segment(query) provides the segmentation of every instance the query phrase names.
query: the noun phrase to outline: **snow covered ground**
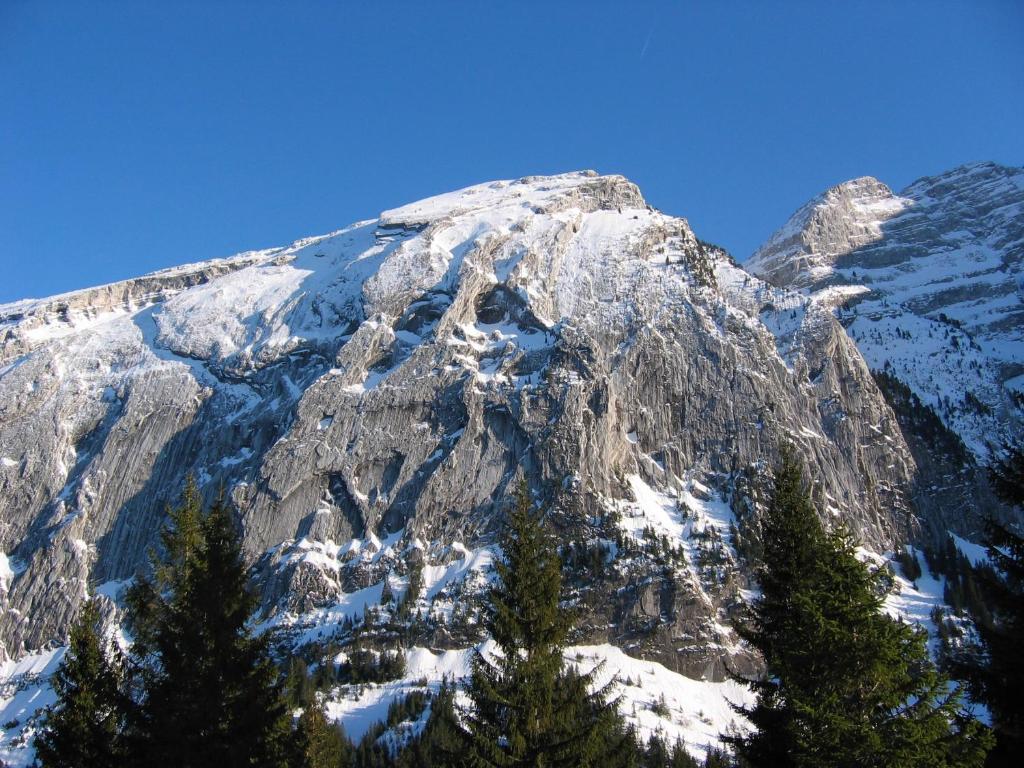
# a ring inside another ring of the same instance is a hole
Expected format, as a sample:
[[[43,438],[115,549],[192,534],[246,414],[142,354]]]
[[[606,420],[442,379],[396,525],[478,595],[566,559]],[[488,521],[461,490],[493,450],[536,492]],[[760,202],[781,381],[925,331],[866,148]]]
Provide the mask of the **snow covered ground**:
[[[18,768],[31,765],[35,755],[30,745],[34,732],[31,722],[41,710],[54,702],[56,698],[47,681],[59,665],[66,649],[62,647],[25,656],[15,661],[8,661],[0,664],[0,761],[3,765]]]
[[[621,713],[645,740],[656,734],[670,743],[681,740],[692,754],[702,758],[709,747],[719,746],[721,734],[741,732],[749,726],[732,707],[753,705],[752,692],[734,681],[718,682],[688,678],[657,663],[635,659],[613,645],[576,645],[565,650],[565,660],[583,672],[596,669],[595,687],[605,687],[618,699]],[[349,737],[357,740],[386,718],[389,705],[415,691],[437,691],[443,681],[465,684],[475,650],[488,654],[495,652],[492,640],[477,647],[438,651],[416,646],[404,650],[405,676],[395,681],[334,686],[324,697],[328,716],[343,725]],[[46,681],[61,662],[63,647],[0,664],[0,760],[17,767],[31,765],[32,719],[55,698]],[[725,533],[732,518],[727,506],[713,496],[698,498],[691,491],[706,495],[699,483],[672,496],[660,493],[635,476],[629,479],[636,497],[634,522],[623,525],[632,534],[649,525],[692,547],[691,532],[712,528]],[[886,613],[924,627],[929,632],[933,654],[938,648],[933,611],[943,604],[944,578],[930,575],[922,554],[911,548],[923,572],[914,583],[903,577],[894,561],[862,549],[857,554],[877,567],[891,562],[896,573],[894,589],[883,603]],[[282,614],[264,628],[297,627],[296,646],[329,638],[344,617],[357,618],[369,606],[379,606],[384,582],[342,596],[334,606],[302,616]],[[463,550],[462,556],[445,565],[427,565],[423,571],[423,599],[441,595],[448,586],[487,574],[495,553],[489,549]],[[338,558],[357,554],[370,559],[382,557],[401,537],[398,533],[383,541],[354,540],[342,546],[300,541],[287,556],[330,569],[338,568]],[[983,547],[955,536],[958,548],[975,564],[986,558]],[[407,580],[392,578],[390,587],[399,597],[408,586]],[[426,720],[406,725],[403,737],[418,731]],[[117,593],[113,587],[101,593]],[[466,704],[464,695],[456,701]]]
[[[566,649],[565,660],[586,672],[600,665],[595,684],[602,687],[616,680],[610,691],[619,698],[622,713],[645,740],[656,733],[671,743],[681,739],[692,753],[701,757],[709,746],[718,745],[720,734],[745,728],[744,720],[731,709],[732,704],[749,705],[753,701],[747,689],[733,682],[718,683],[692,680],[669,670],[660,664],[633,659],[612,645],[576,646]],[[402,679],[380,684],[367,683],[334,687],[326,696],[327,716],[343,725],[349,736],[357,741],[376,724],[385,720],[389,705],[416,690],[436,691],[444,680],[463,684],[468,677],[474,649],[436,651],[414,646],[405,651],[406,673]],[[63,648],[0,665],[0,717],[5,727],[0,732],[0,758],[13,768],[32,764],[32,751],[29,745],[33,731],[21,727],[55,698],[45,681],[59,665]],[[486,642],[481,650],[488,652],[492,644]]]
[[[751,705],[754,699],[746,688],[732,681],[720,683],[693,680],[668,670],[661,664],[633,659],[614,646],[606,645],[576,646],[565,649],[565,659],[584,673],[598,667],[595,686],[602,687],[612,684],[608,692],[619,699],[620,711],[644,740],[658,734],[670,744],[681,739],[692,753],[702,758],[708,748],[719,745],[721,734],[741,731],[747,727],[743,718],[735,713],[731,705]],[[451,650],[441,652],[415,647],[406,651],[406,674],[402,680],[385,683],[340,686],[331,691],[326,709],[331,718],[342,724],[350,737],[358,740],[376,723],[384,720],[388,708],[393,702],[415,690],[438,690],[443,679],[462,684],[468,677],[474,649]],[[486,643],[480,648],[485,654],[491,651],[491,643]]]

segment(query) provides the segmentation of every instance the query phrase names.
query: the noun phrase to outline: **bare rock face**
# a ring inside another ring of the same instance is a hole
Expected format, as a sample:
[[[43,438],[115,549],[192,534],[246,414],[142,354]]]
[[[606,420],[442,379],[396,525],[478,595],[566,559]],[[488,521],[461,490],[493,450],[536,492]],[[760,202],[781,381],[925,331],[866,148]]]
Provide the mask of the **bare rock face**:
[[[781,229],[774,233],[755,253],[746,264],[748,270],[775,285],[796,288],[816,287],[833,277],[837,261],[847,254],[883,239],[883,226],[894,217],[904,212],[912,202],[894,194],[886,185],[871,177],[861,177],[833,187],[798,210]]]
[[[893,415],[859,352],[827,304],[763,282],[738,268],[725,253],[698,241],[685,221],[651,209],[628,180],[589,172],[484,184],[400,208],[326,236],[183,271],[169,283],[158,275],[60,299],[75,311],[55,312],[53,301],[0,307],[0,333],[7,339],[0,379],[0,545],[15,567],[1,592],[0,643],[9,655],[61,640],[81,600],[99,586],[130,579],[145,562],[165,513],[190,472],[210,496],[223,486],[240,509],[245,548],[260,574],[268,623],[297,633],[368,610],[388,590],[410,589],[412,571],[423,572],[422,593],[401,598],[436,643],[456,643],[471,620],[502,507],[523,474],[568,544],[601,549],[576,596],[587,609],[583,632],[693,676],[721,679],[725,669],[754,665],[729,628],[748,582],[730,528],[756,528],[758,490],[782,440],[795,443],[814,467],[821,507],[849,524],[867,544],[882,551],[907,538],[916,524],[908,501],[916,466]]]

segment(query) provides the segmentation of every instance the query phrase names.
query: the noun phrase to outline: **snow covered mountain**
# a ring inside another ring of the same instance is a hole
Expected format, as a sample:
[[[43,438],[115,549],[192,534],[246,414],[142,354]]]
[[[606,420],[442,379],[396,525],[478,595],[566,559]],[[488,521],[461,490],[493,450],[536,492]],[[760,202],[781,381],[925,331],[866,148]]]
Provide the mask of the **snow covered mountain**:
[[[524,475],[568,545],[579,576],[570,583],[585,618],[578,642],[606,649],[614,646],[668,673],[713,682],[756,664],[729,627],[752,588],[742,550],[756,530],[766,471],[783,439],[795,442],[813,466],[820,507],[849,524],[869,547],[881,553],[914,536],[923,521],[913,511],[952,520],[941,489],[919,488],[916,458],[857,347],[833,315],[833,299],[856,292],[843,282],[810,295],[765,283],[695,236],[685,220],[654,211],[627,179],[587,172],[482,184],[405,206],[322,237],[46,299],[0,306],[0,649],[11,669],[42,670],[85,597],[101,594],[114,611],[122,587],[144,564],[165,514],[191,472],[209,496],[225,486],[241,513],[245,546],[263,589],[264,626],[291,648],[341,637],[354,626],[387,619],[401,602],[419,620],[409,629],[420,664],[427,650],[455,652],[479,642],[478,597],[487,582],[499,510]],[[834,216],[846,242],[876,237],[881,215],[902,205],[865,186],[835,195],[864,221]],[[797,222],[754,260],[761,273],[777,281],[797,256],[805,225]],[[814,268],[844,275],[845,261],[815,255]],[[989,314],[976,320],[997,334],[1005,323]],[[1013,361],[1006,361],[999,387],[1013,387]],[[793,221],[819,222],[813,205]]]
[[[840,184],[806,204],[745,263],[746,269],[775,285],[803,290],[819,301],[840,306],[839,315],[872,369],[889,371],[901,380],[957,434],[975,456],[986,459],[991,445],[1020,432],[1024,397],[1024,169],[982,163],[960,167],[938,176],[919,179],[897,195],[876,179],[866,177]]]

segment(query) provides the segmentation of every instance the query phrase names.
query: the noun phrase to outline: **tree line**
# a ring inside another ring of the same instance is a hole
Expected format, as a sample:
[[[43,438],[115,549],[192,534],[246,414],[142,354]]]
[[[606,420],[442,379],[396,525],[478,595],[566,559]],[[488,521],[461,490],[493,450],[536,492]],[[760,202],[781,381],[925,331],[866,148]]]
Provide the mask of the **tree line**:
[[[561,556],[554,536],[523,484],[506,517],[495,581],[488,593],[484,625],[493,643],[475,653],[464,705],[456,706],[456,691],[448,681],[432,694],[418,693],[392,704],[386,719],[356,745],[327,716],[304,665],[291,664],[286,675],[273,660],[266,636],[251,631],[257,601],[250,590],[229,505],[220,498],[206,511],[194,483],[188,483],[179,506],[171,509],[151,578],[138,578],[127,595],[127,626],[133,640],[126,652],[102,639],[99,607],[89,602],[71,631],[70,646],[52,682],[58,701],[49,709],[35,742],[37,761],[42,768],[129,766],[277,766],[284,768],[404,766],[481,766],[655,768],[700,765],[681,744],[640,738],[621,716],[613,684],[597,687],[596,670],[582,671],[565,662],[563,654],[576,617],[563,601]],[[886,591],[881,575],[857,559],[853,537],[844,529],[825,530],[811,500],[800,460],[787,450],[775,472],[774,490],[761,524],[760,593],[739,635],[763,656],[767,672],[756,680],[742,680],[756,694],[753,707],[739,709],[750,729],[722,736],[727,750],[710,750],[705,767],[983,766],[1011,764],[1022,741],[1017,686],[1024,678],[1018,653],[1024,592],[1024,543],[1012,530],[991,524],[991,567],[980,577],[993,597],[986,619],[977,623],[983,644],[956,662],[957,677],[967,680],[972,698],[988,707],[993,727],[984,726],[965,705],[964,691],[937,668],[928,655],[926,633],[880,611]],[[1022,454],[1018,451],[994,471],[995,485],[1011,503],[1022,504]],[[399,744],[382,738],[390,727],[418,719],[419,732]]]

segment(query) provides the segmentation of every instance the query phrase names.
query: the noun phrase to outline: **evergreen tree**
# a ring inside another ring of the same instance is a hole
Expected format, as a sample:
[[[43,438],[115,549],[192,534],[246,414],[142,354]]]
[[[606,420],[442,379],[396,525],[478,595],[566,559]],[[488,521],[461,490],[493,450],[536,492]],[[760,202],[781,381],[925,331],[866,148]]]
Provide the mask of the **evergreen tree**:
[[[1024,678],[1024,656],[1020,653],[1024,643],[1024,538],[1006,526],[990,520],[987,526],[988,556],[993,567],[980,569],[976,576],[987,601],[986,610],[972,609],[982,642],[984,656],[961,668],[970,680],[973,694],[990,709],[997,744],[990,754],[988,764],[996,766],[1016,765],[1024,748],[1024,707],[1021,702],[1020,685]],[[1019,508],[1024,507],[1024,450],[1017,446],[1008,450],[1006,457],[991,468],[992,486],[1006,503]]]
[[[120,690],[122,672],[118,655],[109,656],[102,638],[99,608],[94,601],[88,601],[71,630],[69,648],[51,682],[58,701],[46,711],[43,728],[35,740],[36,755],[42,768],[111,768],[122,765],[124,759],[121,735],[126,708]]]
[[[316,687],[309,673],[307,665],[304,660],[297,656],[289,659],[287,671],[283,687],[288,705],[292,708],[306,708],[314,702]]]
[[[196,484],[189,480],[180,506],[169,511],[170,523],[163,532],[164,558],[155,564],[155,580],[141,578],[128,597],[136,639],[133,656],[140,671],[142,689],[140,705],[131,728],[132,758],[137,765],[171,765],[189,768],[203,766],[284,766],[288,751],[290,720],[264,636],[254,636],[248,625],[257,603],[248,590],[238,539],[227,505],[221,497],[205,514]]]
[[[652,735],[643,751],[639,761],[645,768],[698,768],[697,762],[686,751],[682,744],[677,741],[671,749],[663,737],[658,734]]]
[[[791,452],[785,452],[776,476],[776,488],[763,522],[764,558],[760,572],[762,595],[754,606],[753,624],[740,632],[763,656],[767,666],[767,677],[751,684],[758,701],[746,714],[755,728],[749,735],[730,738],[742,765],[759,766],[970,766],[982,764],[989,740],[978,724],[962,715],[960,689],[952,689],[928,658],[924,634],[881,613],[882,593],[877,576],[857,559],[853,539],[841,529],[828,535],[822,528],[803,481],[801,467]]]
[[[400,754],[396,762],[402,768],[457,768],[465,763],[465,735],[460,727],[454,706],[454,690],[446,680],[431,701],[429,717],[421,735],[404,751]]]
[[[668,765],[670,758],[670,752],[664,740],[657,733],[650,738],[644,751],[643,762],[645,768],[663,768]]]
[[[349,765],[353,759],[354,747],[341,728],[328,720],[321,704],[314,700],[305,709],[298,719],[294,736],[295,757],[293,761],[293,768],[339,768]]]
[[[1020,653],[1024,643],[1024,538],[1001,525],[990,523],[988,535],[989,557],[994,567],[981,570],[980,578],[991,612],[987,620],[975,612],[978,629],[987,658],[973,670],[972,686],[978,698],[987,705],[991,713],[997,742],[990,761],[991,765],[1016,765],[1024,748],[1024,706],[1021,701],[1020,685],[1024,678],[1024,656]]]
[[[496,564],[498,579],[490,591],[486,625],[499,650],[494,660],[477,653],[472,669],[469,753],[470,764],[481,766],[566,766],[615,765],[627,751],[627,740],[613,702],[608,701],[604,691],[589,693],[593,675],[582,675],[565,668],[562,655],[572,623],[571,614],[560,606],[561,586],[561,563],[556,547],[539,514],[532,511],[525,481],[520,487],[501,542],[504,558]]]
[[[686,750],[681,741],[675,741],[668,764],[669,768],[698,768],[698,762]]]
[[[706,755],[704,763],[704,768],[733,768],[734,763],[726,752],[720,749],[714,748],[710,748]]]
[[[995,490],[1002,500],[1011,506],[1024,507],[1024,445],[1009,445],[1004,448],[1004,457],[990,468],[990,479]]]

